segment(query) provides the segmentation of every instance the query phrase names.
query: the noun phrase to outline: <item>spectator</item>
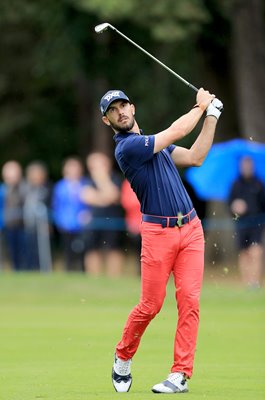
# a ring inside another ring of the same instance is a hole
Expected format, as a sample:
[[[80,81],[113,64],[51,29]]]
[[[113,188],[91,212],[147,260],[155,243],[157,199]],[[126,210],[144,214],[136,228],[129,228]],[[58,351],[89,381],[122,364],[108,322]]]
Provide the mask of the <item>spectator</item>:
[[[26,191],[23,216],[24,218],[25,236],[26,242],[27,268],[31,270],[51,270],[51,257],[49,229],[49,214],[51,195],[51,186],[48,182],[48,174],[46,166],[41,162],[35,161],[30,163],[26,169]]]
[[[264,224],[264,215],[261,214],[265,212],[265,188],[263,184],[255,175],[253,160],[248,157],[243,157],[240,162],[240,176],[234,183],[230,192],[229,201],[230,210],[235,215],[236,232],[237,244],[239,251],[239,268],[244,285],[251,288],[256,288],[261,285],[262,271],[262,256],[263,252],[262,241],[262,236]]]
[[[121,204],[125,212],[125,218],[128,235],[129,243],[135,254],[136,258],[138,262],[138,273],[140,273],[140,263],[141,241],[140,228],[141,224],[142,216],[140,209],[140,204],[136,195],[132,189],[127,179],[125,179],[122,184],[121,191]]]
[[[112,164],[110,158],[104,154],[95,152],[87,156],[87,166],[91,181],[89,186],[83,192],[82,198],[91,206],[92,219],[87,231],[87,244],[85,260],[85,265],[86,271],[92,275],[99,275],[102,271],[105,262],[106,272],[107,276],[115,277],[121,274],[124,261],[124,255],[121,250],[124,225],[124,213],[120,203],[120,189],[122,181],[121,177],[112,171]]]
[[[63,164],[62,172],[63,178],[55,184],[52,199],[53,219],[55,225],[59,232],[64,256],[66,271],[72,271],[76,270],[81,271],[84,269],[83,256],[84,258],[84,252],[83,231],[89,220],[90,216],[90,211],[88,205],[83,202],[80,197],[81,192],[85,185],[87,185],[87,180],[84,176],[84,172],[82,163],[78,157],[73,156],[66,159]]]
[[[4,261],[3,260],[3,237],[4,219],[4,209],[3,211],[4,205],[4,185],[2,184],[0,184],[0,270],[2,270]]]
[[[23,209],[26,191],[25,182],[22,175],[22,170],[21,165],[17,162],[12,160],[5,163],[2,168],[2,175],[4,184],[3,187],[3,209],[4,231],[11,262],[11,266],[14,270],[18,271],[26,269],[25,246],[25,239],[23,221]]]

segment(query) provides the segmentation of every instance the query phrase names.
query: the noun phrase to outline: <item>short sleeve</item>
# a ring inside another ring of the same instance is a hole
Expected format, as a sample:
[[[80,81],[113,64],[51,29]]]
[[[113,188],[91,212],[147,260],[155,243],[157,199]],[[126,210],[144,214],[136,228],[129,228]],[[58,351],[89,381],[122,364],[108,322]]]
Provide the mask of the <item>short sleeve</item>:
[[[176,145],[172,144],[171,145],[167,147],[167,150],[169,151],[170,155],[176,147]]]
[[[122,148],[121,150],[124,158],[129,164],[136,167],[148,161],[153,157],[154,153],[154,135],[136,135],[131,137],[130,137],[123,141]]]

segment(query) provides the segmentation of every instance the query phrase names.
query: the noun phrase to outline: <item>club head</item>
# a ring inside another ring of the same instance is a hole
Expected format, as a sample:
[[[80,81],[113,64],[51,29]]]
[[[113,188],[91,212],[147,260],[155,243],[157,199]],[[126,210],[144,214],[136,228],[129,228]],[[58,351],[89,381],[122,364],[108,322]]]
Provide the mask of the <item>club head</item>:
[[[95,32],[99,34],[100,33],[105,32],[103,31],[107,30],[110,25],[111,24],[105,23],[104,23],[97,25],[95,28]]]

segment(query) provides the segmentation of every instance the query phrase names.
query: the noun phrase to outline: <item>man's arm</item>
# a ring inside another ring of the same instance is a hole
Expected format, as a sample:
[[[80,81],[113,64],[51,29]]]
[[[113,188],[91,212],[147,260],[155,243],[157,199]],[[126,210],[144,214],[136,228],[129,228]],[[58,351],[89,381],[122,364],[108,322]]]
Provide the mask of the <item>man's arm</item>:
[[[223,110],[223,104],[219,99],[215,98],[208,106],[206,110],[206,117],[201,131],[199,135],[194,143],[190,149],[186,149],[181,147],[177,147],[172,151],[171,156],[175,164],[176,165],[181,167],[196,166],[200,166],[205,159],[212,145],[216,127],[217,122]]]
[[[92,169],[94,170],[89,172],[94,182],[96,187],[90,186],[86,186],[82,189],[81,194],[81,200],[89,205],[94,206],[103,207],[118,203],[120,196],[120,190],[118,186],[112,181],[110,173],[102,165],[102,168]]]
[[[155,135],[154,153],[156,153],[167,147],[171,144],[189,134],[195,127],[199,121],[203,114],[206,109],[214,98],[215,96],[201,88],[198,92],[196,98],[197,102],[197,106],[181,117],[174,122],[173,122],[171,126],[165,130]]]
[[[181,167],[196,166],[200,166],[203,162],[207,155],[212,145],[216,127],[217,123],[217,119],[213,116],[206,117],[201,131],[199,135],[194,143],[190,149],[188,149],[181,147],[176,147],[171,154],[171,156],[176,166]]]

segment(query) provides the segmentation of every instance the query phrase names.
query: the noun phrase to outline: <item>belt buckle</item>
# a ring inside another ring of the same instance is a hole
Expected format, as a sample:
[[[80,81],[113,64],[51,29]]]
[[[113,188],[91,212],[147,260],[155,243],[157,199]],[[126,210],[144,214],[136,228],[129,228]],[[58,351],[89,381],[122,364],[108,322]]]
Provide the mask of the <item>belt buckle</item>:
[[[180,229],[184,224],[182,223],[183,215],[180,211],[177,216],[177,224]]]

